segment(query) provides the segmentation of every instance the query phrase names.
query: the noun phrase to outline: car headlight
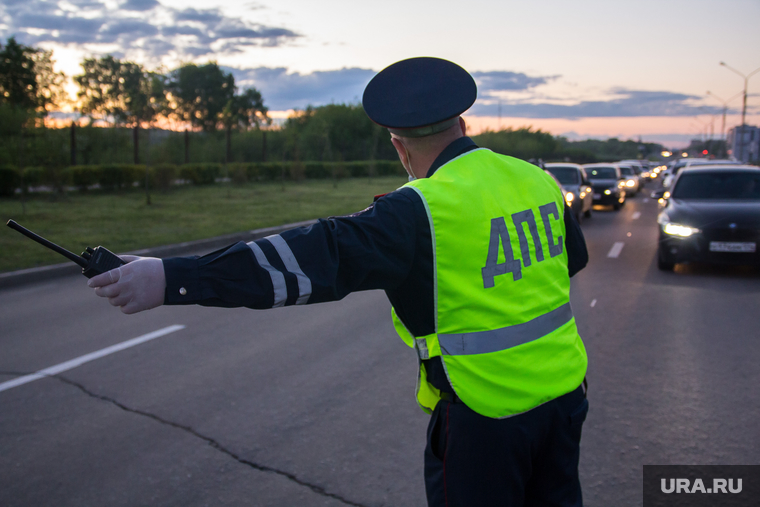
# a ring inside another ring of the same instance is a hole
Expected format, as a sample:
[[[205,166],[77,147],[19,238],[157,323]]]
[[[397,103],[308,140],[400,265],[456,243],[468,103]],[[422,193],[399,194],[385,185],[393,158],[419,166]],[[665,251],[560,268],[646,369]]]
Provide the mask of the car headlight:
[[[661,214],[656,221],[663,226],[663,232],[669,235],[685,238],[701,232],[701,230],[687,225],[670,222],[669,218],[665,214]]]
[[[573,193],[571,192],[567,192],[565,196],[565,199],[567,203],[568,204],[572,203],[575,197]]]
[[[618,187],[622,188],[623,187],[625,186],[625,182],[624,181],[620,181],[619,183],[618,181]]]
[[[689,237],[702,231],[699,230],[699,229],[684,225],[671,223],[666,223],[664,227],[664,232],[670,235],[682,237]]]
[[[633,180],[628,180],[625,182],[625,186],[629,187],[633,187],[635,185],[635,181]]]
[[[611,193],[612,193],[610,189],[606,189],[604,192],[605,195],[611,195]]]

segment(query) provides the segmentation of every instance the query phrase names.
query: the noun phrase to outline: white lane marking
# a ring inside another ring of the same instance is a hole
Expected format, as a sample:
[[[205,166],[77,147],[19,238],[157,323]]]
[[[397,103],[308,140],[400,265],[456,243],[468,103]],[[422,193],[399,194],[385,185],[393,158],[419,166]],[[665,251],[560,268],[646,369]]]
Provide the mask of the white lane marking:
[[[641,201],[644,203],[645,203],[649,202],[649,198],[645,198]]]
[[[595,307],[596,303],[597,303],[597,299],[596,299],[592,300],[592,301],[590,305],[592,308]]]
[[[185,325],[173,325],[105,348],[79,357],[39,371],[33,374],[23,376],[0,384],[0,392],[49,376],[57,374],[77,367],[89,362],[146,342],[185,328]]]
[[[607,256],[610,258],[617,258],[620,254],[624,246],[624,242],[615,242],[611,249],[610,250]]]
[[[639,219],[641,215],[641,212],[637,211],[632,214],[632,219]]]

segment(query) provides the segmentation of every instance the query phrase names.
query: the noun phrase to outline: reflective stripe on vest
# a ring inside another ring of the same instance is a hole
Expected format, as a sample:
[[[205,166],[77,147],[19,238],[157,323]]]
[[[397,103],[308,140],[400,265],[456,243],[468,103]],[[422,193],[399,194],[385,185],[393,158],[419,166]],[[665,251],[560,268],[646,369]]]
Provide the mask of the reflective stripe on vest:
[[[558,308],[524,323],[494,330],[459,334],[441,334],[437,336],[442,355],[458,355],[481,354],[506,350],[541,338],[556,330],[574,318],[569,302]]]

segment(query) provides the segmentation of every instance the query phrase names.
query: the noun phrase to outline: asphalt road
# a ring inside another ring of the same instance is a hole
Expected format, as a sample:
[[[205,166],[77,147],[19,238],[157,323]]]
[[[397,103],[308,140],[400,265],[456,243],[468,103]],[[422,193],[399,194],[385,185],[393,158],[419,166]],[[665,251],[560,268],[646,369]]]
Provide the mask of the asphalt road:
[[[422,463],[427,417],[415,404],[416,358],[394,334],[389,316],[390,307],[381,292],[354,294],[338,303],[264,311],[173,306],[126,317],[92,294],[80,275],[0,291],[0,506],[252,505],[257,506],[425,506]],[[760,464],[759,336],[760,270],[679,265],[673,274],[656,269],[656,203],[639,195],[618,212],[598,210],[583,225],[590,253],[590,265],[572,280],[572,305],[589,354],[589,415],[583,430],[581,472],[586,506],[637,506],[642,504],[642,466],[646,464]],[[159,330],[167,334],[16,387],[4,383]]]

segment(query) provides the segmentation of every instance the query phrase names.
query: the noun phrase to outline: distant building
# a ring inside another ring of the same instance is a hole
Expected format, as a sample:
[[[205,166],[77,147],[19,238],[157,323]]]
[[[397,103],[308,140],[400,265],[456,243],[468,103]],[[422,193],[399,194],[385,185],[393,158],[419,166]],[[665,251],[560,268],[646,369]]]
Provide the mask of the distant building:
[[[727,142],[731,150],[731,155],[738,160],[745,162],[756,162],[760,161],[760,130],[757,126],[743,125],[729,130]]]

